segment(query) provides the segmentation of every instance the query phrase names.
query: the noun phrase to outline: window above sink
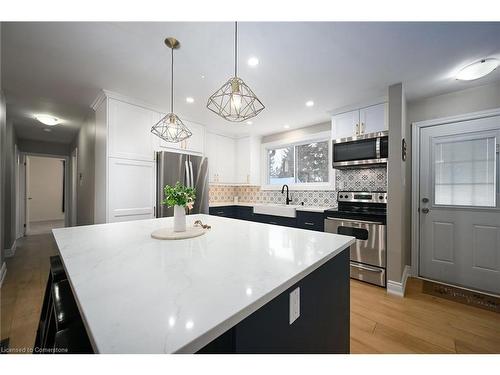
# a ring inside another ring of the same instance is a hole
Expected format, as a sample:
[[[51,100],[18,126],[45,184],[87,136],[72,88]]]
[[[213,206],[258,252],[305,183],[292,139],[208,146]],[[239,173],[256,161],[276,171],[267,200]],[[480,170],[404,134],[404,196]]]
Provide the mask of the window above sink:
[[[262,172],[263,190],[278,190],[285,184],[289,185],[290,190],[334,190],[334,171],[331,166],[331,145],[329,132],[324,132],[290,139],[262,144]]]

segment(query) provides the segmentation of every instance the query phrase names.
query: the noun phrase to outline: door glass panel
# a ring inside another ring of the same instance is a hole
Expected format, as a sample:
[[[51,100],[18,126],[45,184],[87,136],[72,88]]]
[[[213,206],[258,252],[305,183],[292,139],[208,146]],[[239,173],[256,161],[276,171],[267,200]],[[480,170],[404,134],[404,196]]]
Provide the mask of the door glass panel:
[[[439,142],[434,145],[434,204],[440,205],[496,207],[496,170],[495,166],[496,160],[496,137],[486,137],[484,138],[455,141]]]

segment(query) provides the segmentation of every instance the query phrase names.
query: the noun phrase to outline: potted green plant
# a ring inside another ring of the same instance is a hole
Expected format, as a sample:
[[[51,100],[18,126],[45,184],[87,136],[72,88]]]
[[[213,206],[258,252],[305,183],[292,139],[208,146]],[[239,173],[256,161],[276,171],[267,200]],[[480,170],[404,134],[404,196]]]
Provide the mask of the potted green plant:
[[[173,186],[167,184],[164,188],[164,194],[165,198],[161,203],[169,207],[174,207],[174,232],[182,232],[186,230],[186,207],[192,210],[196,196],[196,190],[193,188],[187,187],[178,182]]]

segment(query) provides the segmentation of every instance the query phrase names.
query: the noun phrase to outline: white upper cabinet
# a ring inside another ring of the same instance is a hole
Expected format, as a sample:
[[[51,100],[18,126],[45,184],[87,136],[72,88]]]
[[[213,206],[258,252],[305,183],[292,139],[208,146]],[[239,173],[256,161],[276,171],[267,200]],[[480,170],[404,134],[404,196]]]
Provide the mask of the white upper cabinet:
[[[379,104],[360,109],[360,134],[374,133],[375,132],[383,131],[388,129],[387,112],[387,102]]]
[[[154,161],[154,136],[150,131],[157,117],[157,113],[146,108],[111,98],[109,99],[108,126],[108,147],[109,157],[123,158],[137,160]]]
[[[215,184],[219,183],[226,184],[236,183],[236,166],[235,162],[236,154],[236,144],[234,139],[214,133],[206,132],[206,150],[205,154],[208,158],[209,174],[209,182]]]
[[[236,183],[255,185],[260,185],[260,144],[261,146],[260,138],[251,136],[253,137],[244,137],[236,140]]]
[[[338,114],[332,117],[332,139],[351,137],[371,133],[387,130],[388,128],[387,111],[387,103],[379,103],[381,104],[374,105],[351,111]]]
[[[347,112],[336,115],[332,117],[332,139],[351,137],[358,134],[359,130],[359,110],[354,110],[356,111]]]

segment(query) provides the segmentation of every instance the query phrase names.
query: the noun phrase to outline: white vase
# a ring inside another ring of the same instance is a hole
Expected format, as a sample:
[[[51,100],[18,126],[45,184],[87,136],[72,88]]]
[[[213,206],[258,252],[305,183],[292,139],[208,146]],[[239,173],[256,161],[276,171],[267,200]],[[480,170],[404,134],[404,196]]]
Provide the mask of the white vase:
[[[174,208],[174,232],[182,232],[186,231],[186,211],[184,206],[175,205]]]

